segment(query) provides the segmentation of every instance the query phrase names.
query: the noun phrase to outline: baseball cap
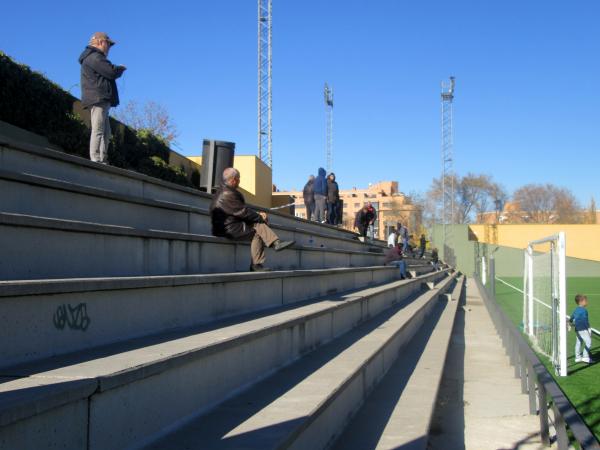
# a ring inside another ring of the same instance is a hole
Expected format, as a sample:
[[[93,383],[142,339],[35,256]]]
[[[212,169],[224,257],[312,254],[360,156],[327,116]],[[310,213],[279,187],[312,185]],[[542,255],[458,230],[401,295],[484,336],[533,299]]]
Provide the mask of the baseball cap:
[[[116,42],[111,39],[110,38],[105,32],[95,32],[90,39],[90,42],[97,40],[102,41],[102,40],[106,40],[111,46],[115,44]]]

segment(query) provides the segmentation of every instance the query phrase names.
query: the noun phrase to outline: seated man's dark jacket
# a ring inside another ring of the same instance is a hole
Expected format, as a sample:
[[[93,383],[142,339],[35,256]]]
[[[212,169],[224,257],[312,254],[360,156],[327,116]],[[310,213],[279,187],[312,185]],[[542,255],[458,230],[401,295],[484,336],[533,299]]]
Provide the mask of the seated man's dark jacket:
[[[212,231],[213,235],[237,240],[249,237],[254,234],[253,223],[265,223],[262,217],[255,211],[247,207],[243,195],[237,190],[223,184],[214,195],[213,200],[210,206],[210,212],[212,224]]]

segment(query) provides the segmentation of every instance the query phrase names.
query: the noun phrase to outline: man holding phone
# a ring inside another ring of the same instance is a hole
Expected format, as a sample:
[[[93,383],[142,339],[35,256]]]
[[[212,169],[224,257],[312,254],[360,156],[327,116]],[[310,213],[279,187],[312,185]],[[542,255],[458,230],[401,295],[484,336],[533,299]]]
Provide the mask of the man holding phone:
[[[115,66],[107,58],[110,49],[115,43],[105,32],[96,32],[92,36],[88,44],[80,56],[78,61],[81,65],[81,81],[82,103],[83,107],[91,110],[90,160],[104,164],[108,164],[108,146],[110,142],[111,132],[109,117],[109,110],[111,106],[118,106],[119,100],[116,79],[120,77],[127,68],[123,65]]]

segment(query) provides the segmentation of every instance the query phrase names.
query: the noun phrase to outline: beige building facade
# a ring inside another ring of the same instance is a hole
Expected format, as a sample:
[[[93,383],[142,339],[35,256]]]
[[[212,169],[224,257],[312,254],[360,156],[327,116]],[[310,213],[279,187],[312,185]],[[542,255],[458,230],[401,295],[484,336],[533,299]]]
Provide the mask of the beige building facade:
[[[421,212],[418,207],[412,205],[407,197],[399,191],[397,181],[381,181],[364,189],[354,188],[347,190],[339,190],[340,197],[343,202],[342,219],[342,227],[349,230],[354,230],[354,221],[356,213],[369,201],[377,211],[377,219],[375,225],[375,235],[380,239],[387,239],[390,229],[399,222],[408,226],[410,233],[416,234],[421,232]],[[274,192],[273,197],[280,196],[288,196],[293,198],[295,202],[295,216],[306,219],[306,209],[304,203],[302,191],[288,191],[284,192]]]

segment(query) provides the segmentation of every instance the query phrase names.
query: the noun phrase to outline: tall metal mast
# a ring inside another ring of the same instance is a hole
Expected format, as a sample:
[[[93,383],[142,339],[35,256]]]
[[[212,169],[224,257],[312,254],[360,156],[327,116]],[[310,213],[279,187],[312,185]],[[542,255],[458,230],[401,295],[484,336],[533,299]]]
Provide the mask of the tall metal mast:
[[[329,87],[327,83],[325,83],[324,88],[324,97],[326,113],[326,161],[327,171],[330,172],[333,170],[333,105],[334,107],[333,98],[333,89]]]
[[[258,0],[258,157],[262,160],[270,167],[272,167],[272,0]]]
[[[452,225],[455,221],[454,213],[455,209],[454,200],[454,186],[453,159],[453,104],[455,85],[455,77],[451,76],[448,82],[443,81],[441,85],[441,101],[442,105],[441,126],[441,132],[442,136],[441,145],[442,171],[442,185],[443,205],[442,212],[443,234],[443,246],[444,258],[448,263],[453,264],[452,257],[454,252],[450,250],[452,237]]]

